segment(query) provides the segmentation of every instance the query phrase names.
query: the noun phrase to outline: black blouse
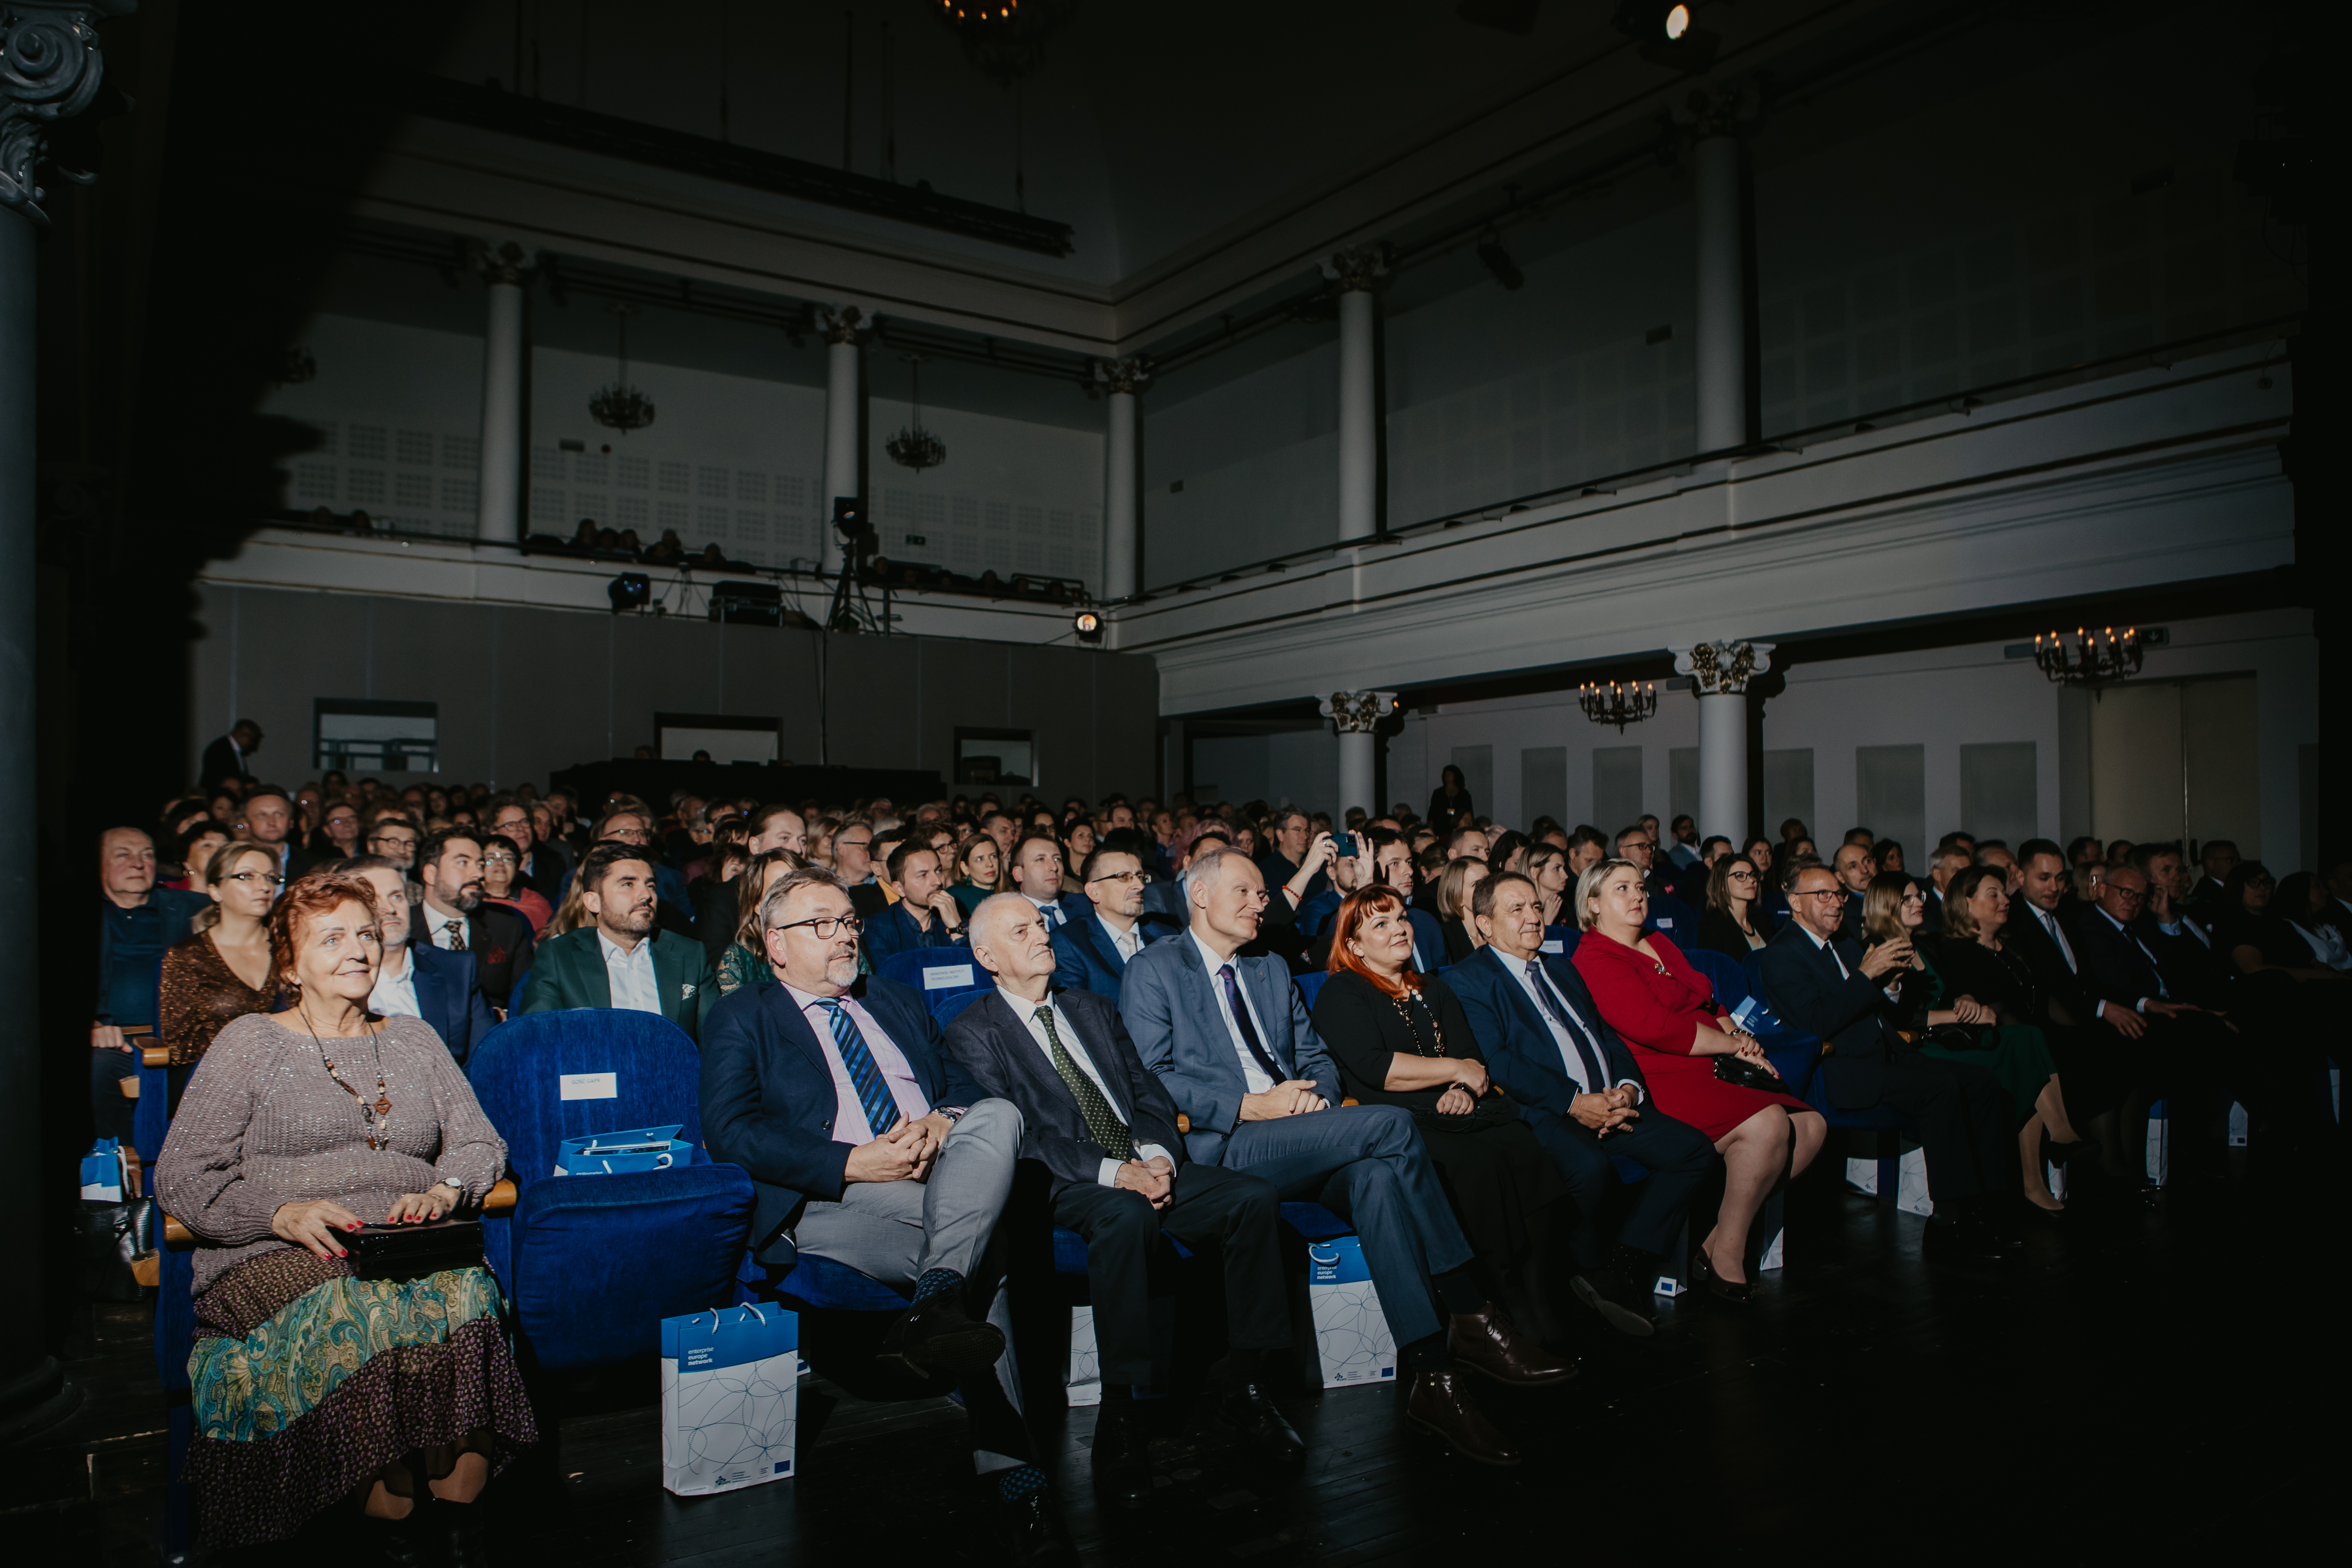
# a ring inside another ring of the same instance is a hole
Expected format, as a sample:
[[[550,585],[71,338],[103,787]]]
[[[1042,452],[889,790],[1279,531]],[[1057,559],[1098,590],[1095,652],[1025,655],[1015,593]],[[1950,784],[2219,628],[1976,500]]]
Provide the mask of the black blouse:
[[[1994,1009],[1999,1024],[2048,1026],[2047,1005],[2028,963],[2011,949],[1990,950],[1971,938],[1938,937],[1927,950],[1929,959],[1943,977],[1945,988],[1951,998],[1966,995]]]
[[[1701,915],[1697,930],[1696,947],[1744,960],[1748,952],[1756,950],[1732,916],[1726,910],[1709,907]],[[1769,942],[1771,934],[1769,924],[1762,916],[1759,903],[1750,902],[1749,918],[1759,935]]]
[[[2215,947],[2225,955],[2239,945],[2257,948],[2264,963],[2281,967],[2307,968],[2323,966],[2315,951],[2286,917],[2266,912],[2260,914],[2224,910],[2214,921]]]
[[[1315,1028],[1336,1064],[1343,1094],[1366,1104],[1393,1105],[1418,1111],[1433,1111],[1444,1088],[1393,1091],[1384,1087],[1394,1056],[1401,1054],[1485,1061],[1458,999],[1441,979],[1424,976],[1419,994],[1393,1000],[1364,977],[1344,971],[1332,975],[1319,993],[1313,1016]]]

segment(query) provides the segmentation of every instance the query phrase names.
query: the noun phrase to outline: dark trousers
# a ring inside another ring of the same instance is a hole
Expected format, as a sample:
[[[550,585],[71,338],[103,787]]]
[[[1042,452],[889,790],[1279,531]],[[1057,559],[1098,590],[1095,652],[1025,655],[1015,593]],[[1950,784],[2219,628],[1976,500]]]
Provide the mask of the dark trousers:
[[[97,1139],[117,1138],[125,1145],[131,1144],[137,1101],[122,1094],[121,1080],[137,1078],[141,1058],[135,1054],[108,1049],[90,1049],[90,1105]]]
[[[1643,1166],[1649,1174],[1633,1187],[1632,1201],[1618,1229],[1618,1238],[1625,1247],[1661,1255],[1672,1249],[1697,1190],[1713,1167],[1716,1151],[1703,1133],[1645,1105],[1637,1120],[1622,1125],[1605,1140],[1573,1118],[1530,1107],[1525,1110],[1527,1122],[1561,1173],[1580,1213],[1569,1241],[1572,1257],[1580,1270],[1598,1267],[1609,1254],[1608,1217],[1623,1185],[1612,1162],[1612,1155],[1622,1155]]]
[[[1985,1069],[1904,1051],[1890,1054],[1879,1103],[1916,1121],[1927,1165],[1930,1192],[1938,1203],[1963,1203],[1990,1194],[2018,1190],[2018,1159],[2006,1101],[1996,1079]]]
[[[1227,1305],[1227,1340],[1234,1349],[1272,1350],[1289,1344],[1288,1308],[1276,1229],[1280,1197],[1272,1184],[1259,1178],[1195,1162],[1177,1171],[1168,1209],[1157,1212],[1139,1193],[1097,1185],[1072,1184],[1055,1199],[1054,1221],[1087,1238],[1088,1276],[1102,1377],[1108,1384],[1144,1384],[1153,1381],[1149,1298],[1150,1264],[1160,1231],[1191,1246],[1219,1245]]]

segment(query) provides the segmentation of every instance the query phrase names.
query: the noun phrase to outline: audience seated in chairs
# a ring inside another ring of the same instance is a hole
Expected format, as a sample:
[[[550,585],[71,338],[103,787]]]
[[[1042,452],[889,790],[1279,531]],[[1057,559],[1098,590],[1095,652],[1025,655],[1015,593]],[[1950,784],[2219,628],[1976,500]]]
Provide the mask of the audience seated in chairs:
[[[1034,902],[1001,893],[983,903],[972,918],[972,955],[997,984],[958,1015],[947,1031],[947,1053],[991,1098],[1009,1101],[1022,1114],[1021,1154],[1047,1167],[1054,1222],[1084,1237],[1104,1400],[1093,1436],[1094,1477],[1133,1502],[1150,1493],[1144,1436],[1134,1416],[1131,1388],[1154,1383],[1148,1277],[1152,1247],[1162,1231],[1194,1246],[1216,1243],[1223,1275],[1229,1359],[1221,1414],[1276,1463],[1293,1463],[1305,1453],[1297,1435],[1264,1392],[1272,1355],[1291,1343],[1276,1188],[1264,1178],[1190,1159],[1178,1128],[1176,1106],[1158,1076],[1144,1066],[1112,1000],[1080,989],[1053,993],[1056,940]]]
[[[494,1473],[538,1436],[531,1411],[500,1325],[499,1289],[478,1258],[407,1279],[359,1278],[341,1237],[362,1226],[431,1220],[478,1204],[502,1173],[506,1149],[443,1043],[420,1023],[370,1011],[380,952],[375,899],[368,881],[328,873],[298,883],[272,916],[270,984],[294,997],[285,1012],[238,1018],[219,1032],[180,1110],[157,1164],[157,1195],[201,1243],[194,1261],[197,1339],[189,1361],[195,1436],[185,1467],[207,1546],[245,1548],[288,1536],[312,1515],[355,1500],[357,1542],[388,1561],[430,1561],[424,1532],[446,1533],[458,1562],[484,1562],[477,1500]]]
[[[649,850],[625,841],[601,842],[583,859],[572,889],[588,923],[541,943],[518,1010],[524,1013],[572,1007],[626,1007],[660,1014],[698,1039],[700,1022],[718,997],[702,946],[692,938],[656,929],[656,879]]]
[[[1706,1138],[1656,1109],[1632,1055],[1603,1021],[1573,964],[1544,954],[1539,897],[1526,878],[1509,877],[1480,883],[1471,908],[1483,941],[1475,953],[1445,974],[1491,1069],[1522,1107],[1522,1115],[1563,1176],[1578,1211],[1570,1244],[1576,1297],[1621,1332],[1646,1337],[1655,1330],[1651,1300],[1667,1255],[1675,1249],[1698,1185],[1714,1166]],[[1627,1158],[1646,1172],[1617,1215],[1624,1184],[1611,1156]]]
[[[1793,919],[1766,948],[1760,961],[1767,1003],[1784,1022],[1824,1042],[1819,1079],[1832,1110],[1852,1114],[1884,1108],[1916,1122],[1936,1210],[1929,1226],[1930,1245],[1959,1256],[1998,1260],[2012,1255],[2018,1245],[2005,1228],[2004,1204],[2016,1191],[2009,1124],[1999,1083],[1988,1070],[1931,1058],[1905,1041],[1891,1018],[1890,978],[1909,962],[1908,942],[1898,941],[1866,949],[1857,936],[1843,929],[1848,899],[1836,876],[1824,866],[1800,863],[1789,889]]]
[[[951,1058],[919,993],[858,971],[859,923],[845,889],[833,874],[811,867],[779,880],[760,905],[761,938],[777,984],[740,988],[712,1012],[699,1093],[706,1145],[714,1159],[744,1166],[756,1184],[751,1246],[772,1281],[782,1279],[803,1253],[832,1259],[910,1295],[910,1309],[888,1342],[912,1366],[957,1374],[979,1474],[990,1482],[1023,1558],[1068,1552],[1020,1405],[1020,1392],[1009,1357],[1001,1247],[992,1247],[1024,1136],[1024,1116],[1011,1100],[989,1096]]]
[[[964,910],[948,889],[938,853],[910,837],[895,843],[885,860],[887,890],[897,895],[884,910],[866,919],[861,938],[867,959],[875,965],[898,952],[955,946],[963,942]]]
[[[1187,1150],[1193,1158],[1266,1178],[1286,1197],[1320,1201],[1354,1225],[1402,1363],[1412,1376],[1406,1417],[1482,1463],[1517,1464],[1518,1453],[1478,1409],[1462,1378],[1465,1366],[1508,1384],[1548,1384],[1568,1371],[1523,1338],[1492,1305],[1469,1268],[1473,1257],[1408,1112],[1391,1106],[1341,1107],[1335,1070],[1285,966],[1277,958],[1238,955],[1258,934],[1267,899],[1261,872],[1237,851],[1218,849],[1195,858],[1182,884],[1195,914],[1188,934],[1148,947],[1128,968],[1119,1005],[1143,1062],[1164,1079],[1179,1109],[1192,1119]]]
[[[1413,970],[1413,934],[1403,897],[1392,889],[1374,887],[1349,896],[1332,928],[1327,982],[1314,1001],[1313,1024],[1336,1065],[1343,1095],[1365,1105],[1392,1105],[1411,1113],[1431,1161],[1438,1168],[1490,1295],[1501,1294],[1519,1308],[1513,1315],[1529,1325],[1549,1325],[1544,1301],[1549,1246],[1569,1191],[1510,1097],[1495,1083],[1460,1002],[1443,980]]]
[[[1768,1197],[1811,1163],[1827,1136],[1824,1118],[1806,1102],[1782,1090],[1778,1071],[1751,1034],[1729,1017],[1706,977],[1695,971],[1666,934],[1644,931],[1648,900],[1638,868],[1603,863],[1580,882],[1578,914],[1585,934],[1571,962],[1590,991],[1601,1019],[1627,1046],[1659,1112],[1706,1136],[1726,1164],[1726,1187],[1716,1226],[1698,1244],[1698,1279],[1712,1294],[1740,1304],[1751,1299],[1745,1261],[1750,1226]],[[1727,1064],[1741,1081],[1725,1079]]]

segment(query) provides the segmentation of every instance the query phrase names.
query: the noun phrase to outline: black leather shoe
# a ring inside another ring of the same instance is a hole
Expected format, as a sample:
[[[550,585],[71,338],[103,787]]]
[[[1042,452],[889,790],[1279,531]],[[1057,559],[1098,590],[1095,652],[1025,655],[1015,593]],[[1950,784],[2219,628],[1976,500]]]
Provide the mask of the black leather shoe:
[[[1500,1309],[1490,1302],[1482,1312],[1452,1314],[1448,1346],[1454,1361],[1499,1383],[1521,1386],[1542,1386],[1564,1382],[1577,1374],[1575,1363],[1555,1355],[1516,1329]]]
[[[993,1324],[968,1318],[955,1290],[943,1291],[909,1309],[898,1334],[898,1353],[910,1364],[921,1369],[978,1374],[992,1369],[1005,1352],[1005,1336]]]
[[[1610,1327],[1631,1336],[1648,1337],[1656,1331],[1651,1303],[1656,1272],[1655,1260],[1621,1246],[1605,1268],[1578,1273],[1570,1282],[1579,1300],[1601,1315]]]
[[[489,1568],[492,1559],[488,1551],[485,1518],[479,1502],[457,1504],[436,1499],[430,1511],[439,1519],[446,1549],[446,1560],[452,1568]]]
[[[1000,1503],[1002,1525],[1013,1562],[1021,1568],[1064,1568],[1076,1563],[1076,1556],[1052,1501],[1051,1489],[1041,1488],[1018,1500]]]
[[[1092,1471],[1096,1484],[1102,1490],[1122,1501],[1136,1502],[1147,1497],[1151,1489],[1148,1452],[1148,1437],[1130,1408],[1107,1405],[1100,1407],[1092,1440]]]
[[[426,1510],[422,1505],[414,1507],[407,1517],[396,1521],[362,1515],[358,1535],[370,1561],[388,1568],[437,1568],[437,1556],[431,1550],[425,1531]]]
[[[1717,1299],[1739,1306],[1750,1305],[1752,1300],[1752,1288],[1749,1282],[1736,1282],[1726,1279],[1717,1271],[1706,1251],[1702,1248],[1696,1253],[1695,1264],[1697,1280],[1704,1289]]]
[[[1450,1367],[1416,1374],[1407,1405],[1408,1424],[1445,1441],[1457,1452],[1476,1462],[1497,1467],[1512,1467],[1520,1464],[1520,1457],[1506,1437],[1484,1416],[1471,1398],[1462,1371]]]
[[[1280,1464],[1295,1463],[1303,1458],[1306,1447],[1293,1426],[1258,1384],[1246,1382],[1226,1393],[1220,1403],[1219,1415],[1225,1423],[1238,1430],[1256,1447],[1263,1456]]]

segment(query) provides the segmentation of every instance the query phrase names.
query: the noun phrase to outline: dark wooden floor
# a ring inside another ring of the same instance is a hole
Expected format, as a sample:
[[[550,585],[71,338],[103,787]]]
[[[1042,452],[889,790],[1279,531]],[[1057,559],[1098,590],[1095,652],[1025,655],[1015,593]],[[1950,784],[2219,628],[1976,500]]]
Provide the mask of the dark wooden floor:
[[[1500,1472],[1465,1463],[1404,1429],[1399,1387],[1282,1394],[1312,1452],[1302,1474],[1265,1474],[1204,1414],[1174,1409],[1156,1452],[1156,1498],[1138,1510],[1097,1504],[1086,1485],[1090,1409],[1048,1418],[1067,1523],[1089,1563],[1185,1564],[1250,1559],[1428,1563],[1530,1548],[1592,1563],[1708,1562],[1726,1552],[1863,1561],[2021,1552],[2073,1565],[2135,1547],[2240,1555],[2335,1539],[2345,1458],[2340,1194],[2319,1200],[2240,1180],[2202,1198],[2091,1203],[2032,1234],[2023,1262],[1996,1269],[1922,1261],[1922,1221],[1822,1181],[1794,1195],[1789,1268],[1767,1279],[1746,1314],[1696,1298],[1666,1305],[1654,1340],[1621,1339],[1581,1312],[1570,1321],[1583,1375],[1554,1391],[1480,1391],[1489,1411],[1527,1446],[1525,1467]],[[680,1501],[660,1487],[658,1411],[627,1398],[562,1420],[559,1447],[493,1492],[500,1549],[515,1563],[816,1563],[918,1551],[925,1563],[998,1562],[986,1507],[969,1480],[960,1412],[945,1401],[871,1404],[819,1381],[806,1386],[799,1478],[717,1498]],[[144,1309],[95,1310],[72,1370],[92,1394],[79,1418],[9,1469],[0,1541],[80,1568],[154,1563],[162,1529],[164,1412],[152,1389]],[[317,1563],[350,1545],[331,1531],[309,1532],[284,1559]]]

